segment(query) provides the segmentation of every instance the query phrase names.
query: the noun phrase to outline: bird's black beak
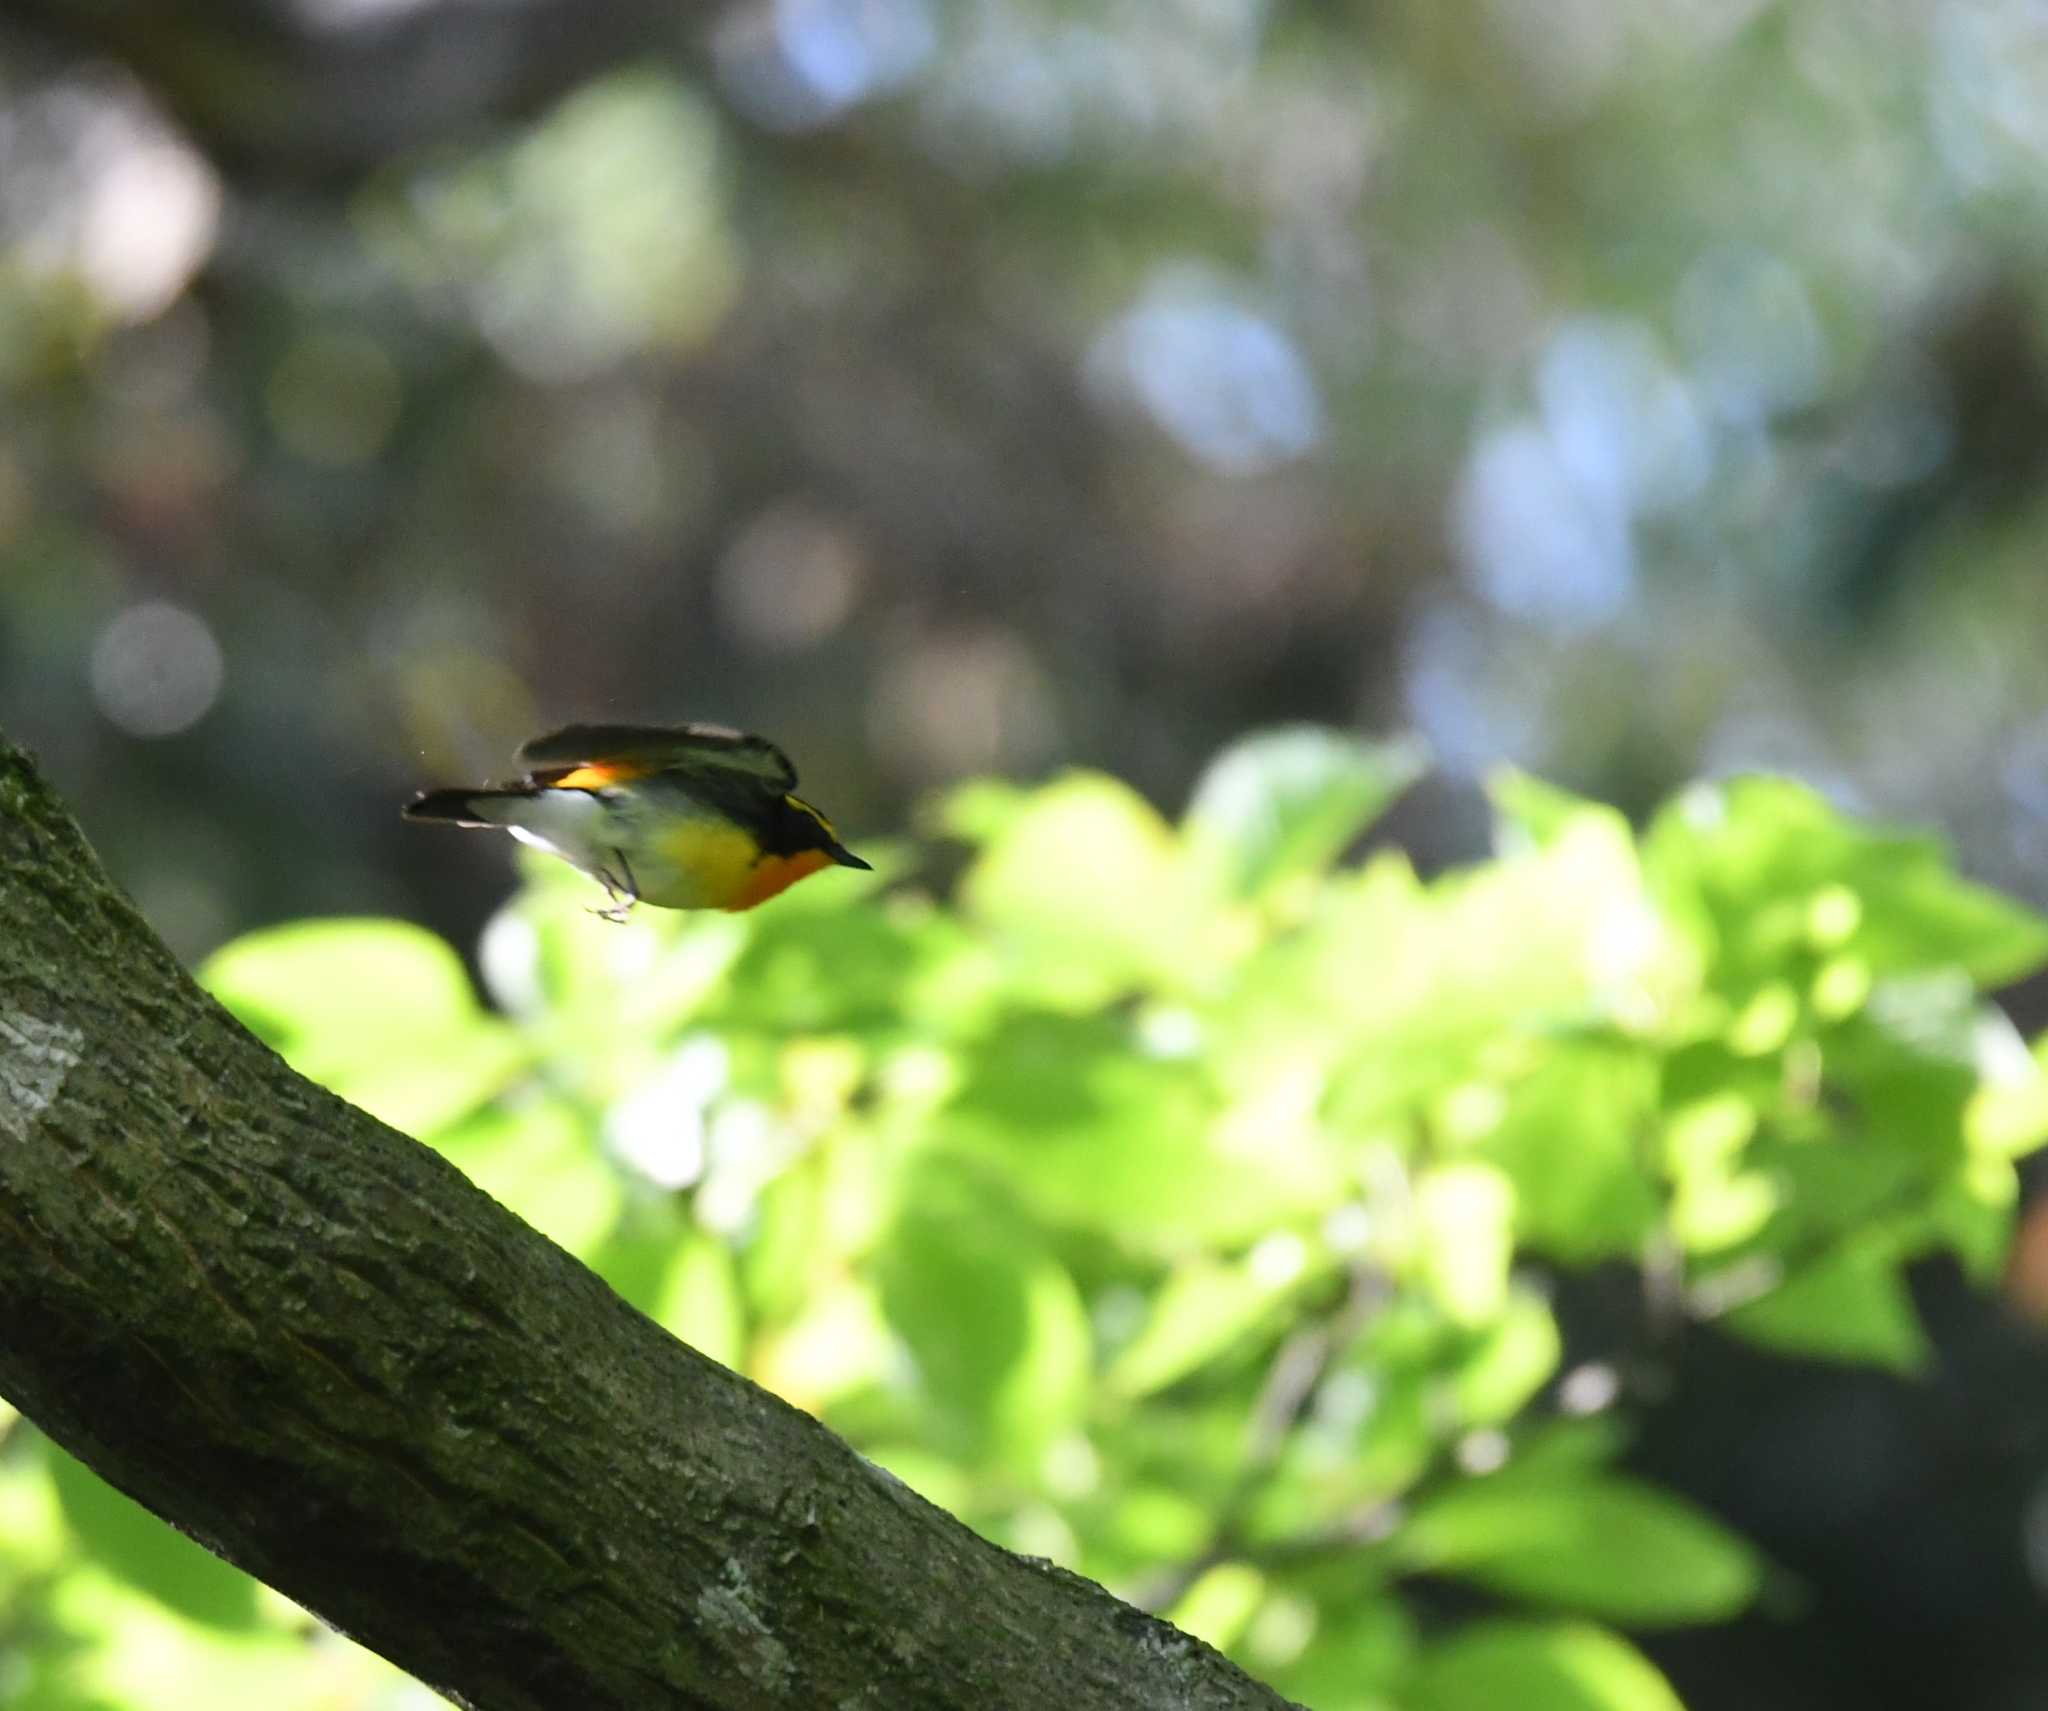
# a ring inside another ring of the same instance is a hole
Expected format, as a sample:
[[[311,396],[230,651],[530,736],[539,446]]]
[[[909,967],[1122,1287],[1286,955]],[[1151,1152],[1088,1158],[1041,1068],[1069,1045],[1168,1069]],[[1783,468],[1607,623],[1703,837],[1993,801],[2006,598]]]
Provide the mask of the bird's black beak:
[[[836,841],[830,841],[824,847],[826,852],[837,864],[860,870],[872,871],[872,865],[856,855]]]

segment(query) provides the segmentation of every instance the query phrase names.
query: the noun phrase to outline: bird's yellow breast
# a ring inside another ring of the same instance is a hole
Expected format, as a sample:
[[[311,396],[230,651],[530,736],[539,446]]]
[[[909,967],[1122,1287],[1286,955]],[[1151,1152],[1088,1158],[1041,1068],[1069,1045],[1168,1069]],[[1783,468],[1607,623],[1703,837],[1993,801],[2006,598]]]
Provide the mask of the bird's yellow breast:
[[[831,857],[818,849],[782,856],[766,854],[753,834],[731,821],[709,818],[684,822],[665,829],[654,839],[656,859],[645,873],[635,868],[642,898],[665,907],[746,910],[770,899],[799,880],[831,864]]]
[[[751,832],[728,820],[708,817],[683,821],[663,828],[653,840],[652,860],[645,864],[651,871],[636,873],[643,898],[664,907],[724,909],[743,906],[735,902],[747,889],[762,856],[760,843]]]

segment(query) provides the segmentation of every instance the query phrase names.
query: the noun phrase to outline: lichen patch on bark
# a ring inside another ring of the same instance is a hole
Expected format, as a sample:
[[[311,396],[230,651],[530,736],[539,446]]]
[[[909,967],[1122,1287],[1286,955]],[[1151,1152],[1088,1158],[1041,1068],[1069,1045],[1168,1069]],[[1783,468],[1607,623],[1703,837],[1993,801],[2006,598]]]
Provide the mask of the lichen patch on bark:
[[[85,1041],[82,1032],[66,1024],[47,1022],[25,1013],[0,1011],[0,1134],[19,1140],[27,1138],[44,1111],[55,1101],[83,1053]]]

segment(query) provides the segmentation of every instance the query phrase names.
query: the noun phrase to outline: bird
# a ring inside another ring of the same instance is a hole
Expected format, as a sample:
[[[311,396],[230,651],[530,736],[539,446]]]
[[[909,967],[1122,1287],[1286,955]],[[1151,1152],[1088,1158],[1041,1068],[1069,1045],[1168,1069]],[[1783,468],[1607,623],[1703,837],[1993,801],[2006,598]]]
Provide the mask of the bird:
[[[794,794],[799,776],[783,750],[767,739],[718,724],[653,725],[574,723],[529,740],[517,752],[522,772],[516,779],[480,787],[439,787],[421,790],[401,811],[408,821],[506,830],[522,842],[557,856],[603,885],[611,905],[593,912],[623,922],[637,903],[677,909],[748,910],[832,864],[869,871],[872,865],[846,849],[826,815]]]

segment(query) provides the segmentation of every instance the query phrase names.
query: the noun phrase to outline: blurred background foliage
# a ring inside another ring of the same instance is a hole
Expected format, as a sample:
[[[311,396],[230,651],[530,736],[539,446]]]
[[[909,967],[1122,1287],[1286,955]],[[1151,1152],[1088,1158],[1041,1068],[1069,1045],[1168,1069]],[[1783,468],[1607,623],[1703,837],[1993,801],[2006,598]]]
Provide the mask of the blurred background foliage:
[[[565,716],[719,717],[775,734],[849,832],[904,825],[927,792],[965,777],[1093,765],[1172,805],[1233,733],[1278,720],[1421,733],[1437,765],[1390,822],[1426,873],[1485,848],[1484,770],[1509,761],[1643,816],[1689,778],[1761,766],[1797,773],[1849,808],[1943,827],[1973,876],[2048,901],[2048,606],[2037,590],[2047,459],[2048,24],[2032,0],[1172,0],[1075,8],[1049,0],[236,0],[11,0],[0,12],[0,724],[35,747],[151,920],[195,962],[251,926],[322,913],[424,922],[472,959],[504,888],[489,841],[419,837],[392,810],[413,784],[490,775],[520,738]],[[1630,1458],[1735,1521],[1806,1589],[1759,1616],[1654,1642],[1696,1703],[1999,1706],[2048,1696],[2040,1588],[2048,1579],[2048,1389],[2035,1341],[1935,1261],[1910,1272],[1941,1382],[1761,1358],[1716,1330],[1664,1347]],[[1120,916],[1097,881],[1039,910],[1027,988],[1053,1010],[975,1072],[989,1112],[1077,1052],[1173,1106],[1188,1090],[1073,1019],[1108,986],[1192,980],[1227,948],[1165,930],[1175,896]],[[1630,1208],[1557,1199],[1544,1239],[1583,1240],[1554,1308],[1596,1342],[1634,1316],[1642,1284],[1596,1263]],[[911,950],[891,936],[821,987],[788,949],[750,1001],[831,1036],[864,981],[884,1011]],[[1911,1340],[1883,1252],[1821,1278],[1881,1369]],[[465,1031],[443,1097],[457,1105],[517,1053],[504,1030]],[[2007,1300],[2048,1311],[2048,1235],[2025,1223]],[[1738,1176],[1679,1204],[1711,1226],[1763,1192]],[[992,837],[1005,796],[954,797],[955,831]],[[1348,980],[1376,985],[1383,953],[1362,926]],[[2004,994],[2025,1030],[2048,1021],[2040,984]],[[974,883],[1018,894],[1051,848]],[[1551,1110],[1573,1113],[1585,1063],[1550,1082]],[[1446,1218],[1496,1193],[1452,1176]],[[1331,1100],[1393,1098],[1344,1077]]]
[[[1702,1336],[1924,1386],[1937,1361],[1904,1271],[1937,1258],[1982,1290],[2001,1276],[2022,1157],[2048,1139],[2048,1037],[2032,1051],[1984,990],[2048,963],[2048,920],[1957,876],[1932,842],[1862,829],[1802,786],[1760,777],[1690,789],[1635,836],[1619,812],[1506,773],[1493,786],[1500,855],[1425,882],[1401,853],[1330,865],[1418,774],[1416,755],[1303,725],[1245,740],[1207,770],[1177,826],[1107,774],[1072,771],[1037,789],[983,783],[952,794],[939,817],[969,852],[950,906],[915,878],[908,849],[876,845],[873,874],[833,873],[740,917],[638,910],[624,926],[594,918],[590,883],[544,860],[481,936],[482,999],[454,948],[412,922],[338,917],[256,930],[207,959],[201,978],[299,1068],[429,1143],[681,1337],[813,1412],[917,1489],[1008,1546],[1068,1565],[1201,1634],[1314,1711],[1676,1711],[1654,1635],[1799,1610],[1818,1590],[1633,1453],[1686,1341]],[[390,1711],[420,1692],[156,1522],[19,1425],[0,1448],[0,1570],[12,1592],[5,1704],[38,1710],[196,1703]],[[1605,1323],[1572,1309],[1586,1281],[1609,1303]]]

